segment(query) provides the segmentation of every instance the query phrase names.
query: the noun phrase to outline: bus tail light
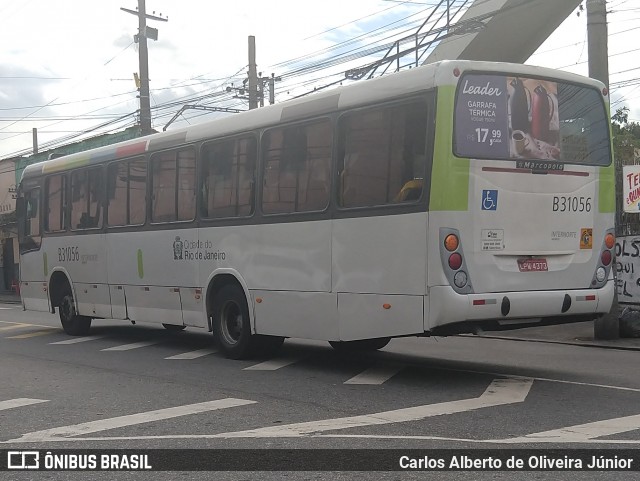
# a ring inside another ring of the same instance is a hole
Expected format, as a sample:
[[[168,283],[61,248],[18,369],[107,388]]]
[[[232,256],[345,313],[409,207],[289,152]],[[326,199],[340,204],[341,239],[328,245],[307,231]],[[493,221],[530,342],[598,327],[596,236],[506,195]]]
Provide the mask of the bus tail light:
[[[594,275],[593,276],[590,287],[595,288],[601,288],[606,284],[614,258],[615,238],[615,234],[613,229],[609,229],[605,234],[600,251]]]
[[[608,233],[605,237],[605,245],[607,249],[613,249],[613,248],[615,245],[615,237],[612,233]]]
[[[449,266],[452,270],[456,270],[456,271],[461,268],[462,262],[462,256],[457,252],[450,255],[448,261]]]
[[[440,228],[440,254],[443,271],[449,283],[456,292],[460,294],[468,294],[473,292],[465,261],[460,234],[456,229]]]

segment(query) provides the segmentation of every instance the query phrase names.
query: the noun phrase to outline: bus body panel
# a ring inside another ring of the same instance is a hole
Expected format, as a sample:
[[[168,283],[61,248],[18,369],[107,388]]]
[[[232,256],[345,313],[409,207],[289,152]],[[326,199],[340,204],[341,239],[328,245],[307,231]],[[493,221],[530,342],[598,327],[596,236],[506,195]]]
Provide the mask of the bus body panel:
[[[333,291],[340,293],[358,293],[424,295],[426,291],[426,279],[425,275],[427,236],[427,213],[422,213],[340,219],[333,220]]]
[[[323,292],[290,292],[266,290],[255,290],[251,292],[255,317],[255,333],[260,334],[321,340],[339,340],[340,333],[338,323],[336,294]]]
[[[565,173],[574,172],[581,175],[564,175],[503,172],[486,172],[486,168],[492,168],[500,162],[472,160],[469,205],[468,212],[459,216],[469,218],[461,227],[460,233],[470,278],[476,292],[495,292],[518,290],[588,289],[595,271],[606,231],[611,227],[606,216],[598,213],[597,183],[594,178],[597,171],[593,166],[567,166]],[[518,261],[527,258],[545,260],[548,270],[539,272],[521,272]],[[497,198],[495,207],[487,205],[487,192],[493,192],[491,199]]]
[[[127,311],[129,319],[133,321],[160,323],[179,325],[183,325],[179,288],[163,286],[153,286],[125,285],[124,287],[127,305]]]
[[[420,334],[424,331],[423,314],[425,296],[415,295],[387,295],[338,293],[338,310],[340,326],[340,340],[345,341]]]
[[[122,285],[115,285],[110,283],[109,287],[111,302],[111,307],[112,313],[111,317],[115,319],[128,319],[126,301],[124,286]]]

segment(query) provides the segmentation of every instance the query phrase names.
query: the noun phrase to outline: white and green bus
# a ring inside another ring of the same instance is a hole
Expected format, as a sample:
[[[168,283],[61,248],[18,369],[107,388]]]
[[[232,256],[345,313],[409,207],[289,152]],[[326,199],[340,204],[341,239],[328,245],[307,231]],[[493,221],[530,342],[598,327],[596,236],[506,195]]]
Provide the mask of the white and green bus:
[[[93,319],[104,318],[157,323],[171,330],[194,326],[210,331],[226,356],[240,358],[266,347],[277,347],[285,337],[326,340],[339,349],[379,349],[393,337],[440,335],[512,328],[533,323],[560,323],[595,318],[610,310],[614,292],[612,261],[614,249],[614,179],[607,91],[600,82],[573,74],[526,65],[465,61],[445,61],[188,127],[26,166],[19,189],[21,295],[24,309],[59,313],[63,328],[70,336],[87,334]]]

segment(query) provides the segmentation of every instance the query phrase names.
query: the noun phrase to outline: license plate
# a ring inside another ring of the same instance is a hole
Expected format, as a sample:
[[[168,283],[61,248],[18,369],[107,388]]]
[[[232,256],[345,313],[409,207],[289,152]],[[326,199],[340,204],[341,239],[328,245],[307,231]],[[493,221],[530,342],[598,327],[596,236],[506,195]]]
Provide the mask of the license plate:
[[[531,272],[548,271],[548,265],[546,259],[521,259],[517,261],[520,272]]]

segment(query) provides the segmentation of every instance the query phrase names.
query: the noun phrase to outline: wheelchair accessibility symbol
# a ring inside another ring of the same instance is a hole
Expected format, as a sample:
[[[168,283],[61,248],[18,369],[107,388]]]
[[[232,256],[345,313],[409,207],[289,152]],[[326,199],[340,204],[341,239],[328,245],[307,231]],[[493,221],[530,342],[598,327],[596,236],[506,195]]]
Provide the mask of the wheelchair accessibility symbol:
[[[497,208],[498,194],[498,190],[483,190],[482,195],[482,210],[496,210]]]

